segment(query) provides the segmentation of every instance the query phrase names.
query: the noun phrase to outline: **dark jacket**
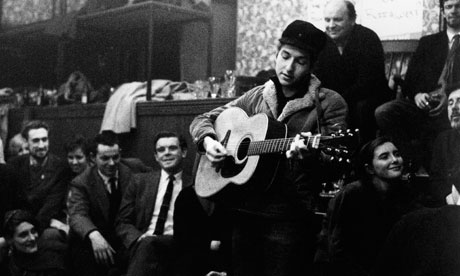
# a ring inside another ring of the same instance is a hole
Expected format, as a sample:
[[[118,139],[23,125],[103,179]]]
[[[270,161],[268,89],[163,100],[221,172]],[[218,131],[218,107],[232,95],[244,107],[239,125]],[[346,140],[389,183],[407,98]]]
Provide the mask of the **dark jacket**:
[[[68,207],[70,231],[72,236],[76,235],[82,240],[86,239],[87,235],[94,230],[98,230],[106,239],[115,238],[115,232],[114,225],[110,223],[109,216],[109,209],[110,207],[108,194],[105,187],[102,179],[98,173],[98,168],[95,166],[88,168],[81,174],[74,179],[71,184],[68,201]],[[119,164],[118,184],[122,194],[126,191],[127,187],[133,182],[133,175],[130,169],[122,164]]]
[[[341,55],[336,45],[329,37],[325,48],[321,53],[315,66],[314,73],[321,81],[323,86],[338,92],[343,96],[349,105],[358,101],[378,98],[380,102],[382,102],[389,99],[390,95],[385,74],[384,59],[384,51],[380,40],[376,33],[370,29],[358,24],[352,30]]]
[[[438,82],[446,60],[449,49],[448,39],[446,31],[422,37],[419,42],[417,49],[412,57],[408,67],[403,87],[403,93],[413,101],[416,94],[421,92],[426,93],[433,91],[439,87]]]
[[[440,206],[446,204],[446,196],[451,193],[452,182],[451,184],[448,179],[460,171],[460,134],[457,130],[451,129],[439,134],[434,143],[430,172],[430,194],[435,205]]]
[[[357,181],[346,185],[342,191],[334,198],[330,202],[328,213],[328,226],[329,252],[332,264],[331,265],[334,272],[341,272],[340,275],[367,275],[371,270],[388,234],[395,223],[405,214],[419,207],[416,202],[410,191],[404,182],[394,183],[384,197],[379,193],[375,189],[371,183],[365,183]]]
[[[20,177],[19,180],[24,191],[31,212],[39,222],[42,229],[48,227],[52,218],[65,221],[65,199],[67,191],[68,176],[65,163],[55,155],[49,153],[46,163],[40,172],[41,177],[38,183],[32,183],[31,178],[30,158],[28,154],[13,158],[8,163]]]
[[[160,170],[147,173],[135,175],[134,182],[128,186],[121,203],[116,225],[116,230],[117,234],[122,240],[123,244],[127,249],[131,248],[131,245],[144,233],[148,230],[152,217],[157,196],[161,172]],[[182,187],[188,187],[191,183],[190,177],[184,173],[182,175]]]

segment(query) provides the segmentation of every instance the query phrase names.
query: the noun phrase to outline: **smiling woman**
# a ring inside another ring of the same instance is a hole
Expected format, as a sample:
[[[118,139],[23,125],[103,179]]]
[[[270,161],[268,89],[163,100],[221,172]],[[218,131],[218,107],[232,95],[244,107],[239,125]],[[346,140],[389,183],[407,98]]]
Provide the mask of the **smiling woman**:
[[[38,223],[29,212],[20,209],[10,211],[5,214],[4,227],[5,238],[10,248],[9,253],[6,260],[3,260],[3,264],[7,266],[8,275],[14,276],[18,275],[45,276],[56,276],[65,275],[64,265],[64,261],[62,256],[49,246],[43,247],[39,237],[38,228]]]
[[[368,275],[373,267],[377,256],[392,226],[405,214],[418,207],[402,179],[403,171],[403,160],[399,153],[398,149],[392,141],[385,137],[380,137],[369,142],[361,148],[358,157],[356,170],[360,176],[360,180],[346,185],[344,189],[331,201],[330,209],[328,214],[329,224],[328,232],[329,254],[334,273],[340,271],[339,275]]]

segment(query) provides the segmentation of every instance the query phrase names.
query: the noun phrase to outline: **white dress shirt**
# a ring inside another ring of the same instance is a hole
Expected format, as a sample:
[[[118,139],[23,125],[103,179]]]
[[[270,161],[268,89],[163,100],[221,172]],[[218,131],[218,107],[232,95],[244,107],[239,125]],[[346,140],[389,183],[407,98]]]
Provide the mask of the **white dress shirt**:
[[[161,170],[160,180],[157,194],[153,213],[151,221],[147,232],[152,235],[155,229],[157,221],[160,211],[164,195],[165,195],[167,187],[169,180],[169,175],[165,170]],[[174,175],[175,178],[174,183],[173,192],[165,226],[164,230],[163,235],[173,235],[173,221],[174,207],[175,201],[178,195],[182,188],[182,171]]]

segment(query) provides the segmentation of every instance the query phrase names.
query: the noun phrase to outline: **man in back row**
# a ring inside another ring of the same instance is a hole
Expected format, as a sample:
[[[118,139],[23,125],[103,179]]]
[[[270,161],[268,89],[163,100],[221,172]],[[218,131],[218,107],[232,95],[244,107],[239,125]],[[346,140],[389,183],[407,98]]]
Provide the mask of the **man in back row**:
[[[360,129],[363,142],[369,141],[375,137],[377,129],[374,114],[375,109],[381,104],[390,99],[390,93],[385,75],[384,58],[384,51],[380,40],[376,33],[370,29],[356,23],[356,12],[353,3],[347,0],[328,0],[324,8],[325,31],[329,38],[323,51],[319,56],[314,72],[321,81],[323,86],[338,92],[343,96],[349,106],[349,122],[351,127]]]
[[[398,99],[387,103],[377,108],[375,114],[377,123],[383,134],[391,136],[400,146],[407,160],[411,160],[416,168],[423,166],[428,171],[433,141],[440,132],[449,128],[449,123],[447,119],[446,108],[447,97],[444,88],[460,80],[460,63],[452,67],[450,62],[460,58],[460,50],[458,46],[460,38],[460,0],[440,0],[441,13],[446,22],[447,29],[438,33],[422,37],[414,54],[411,59],[403,85],[403,92],[407,99]],[[448,56],[456,56],[456,59],[448,58]],[[456,55],[451,55],[454,51]]]

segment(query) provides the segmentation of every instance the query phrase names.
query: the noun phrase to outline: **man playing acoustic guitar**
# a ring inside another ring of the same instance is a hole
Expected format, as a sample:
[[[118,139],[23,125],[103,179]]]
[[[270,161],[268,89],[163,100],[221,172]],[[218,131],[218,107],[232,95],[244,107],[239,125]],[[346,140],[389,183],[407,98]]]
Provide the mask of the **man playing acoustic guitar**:
[[[197,177],[197,185],[213,185],[213,176],[221,174],[222,179],[233,174],[243,174],[249,164],[253,163],[249,156],[253,149],[246,143],[258,135],[259,128],[265,133],[266,126],[250,121],[252,115],[267,117],[270,124],[286,126],[286,132],[281,137],[295,137],[294,143],[289,143],[285,150],[289,150],[286,155],[272,152],[260,158],[255,172],[244,185],[229,185],[211,197],[232,209],[235,216],[234,222],[232,250],[232,275],[309,275],[315,247],[315,236],[313,224],[314,199],[321,189],[321,178],[325,176],[326,163],[321,161],[319,150],[312,149],[310,136],[308,132],[325,136],[346,127],[347,106],[344,100],[338,93],[321,87],[321,83],[310,71],[325,44],[326,38],[325,34],[308,22],[297,20],[287,26],[281,37],[276,55],[276,76],[263,85],[254,88],[238,98],[225,105],[196,117],[190,127],[190,132],[200,151],[207,154],[199,162],[209,162],[210,177]],[[230,128],[220,136],[218,126],[220,113],[237,107],[249,116],[247,123],[244,116],[229,119],[229,123],[248,130],[246,134]],[[197,188],[197,194],[209,196],[206,192],[200,192]],[[232,149],[239,140],[240,148]],[[199,168],[197,174],[202,174],[206,171]],[[274,140],[276,145],[286,140]],[[267,136],[271,133],[268,126]],[[232,138],[239,134],[241,138]]]

